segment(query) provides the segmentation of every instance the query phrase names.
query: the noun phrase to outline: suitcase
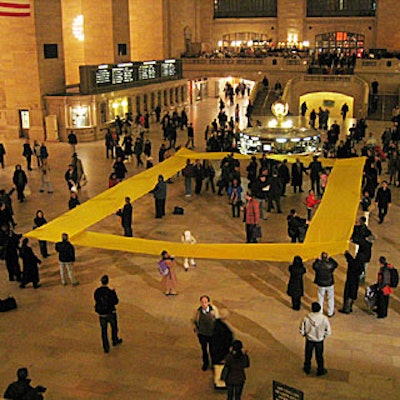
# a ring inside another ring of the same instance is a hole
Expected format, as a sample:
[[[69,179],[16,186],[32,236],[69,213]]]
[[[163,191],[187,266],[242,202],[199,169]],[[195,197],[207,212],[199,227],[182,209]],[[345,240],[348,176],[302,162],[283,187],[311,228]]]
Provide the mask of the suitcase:
[[[1,300],[0,301],[0,312],[4,312],[12,310],[17,308],[17,304],[15,298],[13,297],[8,297],[7,299]]]
[[[213,368],[214,372],[214,388],[217,390],[224,390],[226,389],[226,385],[225,382],[220,379],[221,377],[221,373],[224,366],[223,364],[214,364]]]

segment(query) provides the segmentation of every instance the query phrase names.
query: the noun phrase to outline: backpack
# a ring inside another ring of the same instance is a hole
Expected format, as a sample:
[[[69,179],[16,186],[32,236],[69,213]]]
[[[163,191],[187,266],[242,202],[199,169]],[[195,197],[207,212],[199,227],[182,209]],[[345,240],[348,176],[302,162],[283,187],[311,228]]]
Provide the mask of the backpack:
[[[166,276],[168,275],[170,271],[169,268],[166,263],[165,260],[160,260],[158,263],[158,269],[161,276]]]
[[[390,274],[390,279],[389,286],[392,288],[397,288],[399,281],[399,276],[398,271],[395,267],[391,266],[389,266],[388,270]]]

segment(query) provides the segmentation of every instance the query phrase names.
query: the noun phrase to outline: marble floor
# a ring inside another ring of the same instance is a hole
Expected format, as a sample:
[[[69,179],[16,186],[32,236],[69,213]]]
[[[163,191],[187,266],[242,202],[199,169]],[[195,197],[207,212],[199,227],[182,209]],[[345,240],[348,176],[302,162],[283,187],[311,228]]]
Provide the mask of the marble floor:
[[[167,297],[162,295],[156,257],[86,248],[77,248],[76,276],[80,282],[79,286],[61,286],[55,250],[50,244],[51,256],[43,261],[40,270],[42,287],[36,290],[30,287],[20,289],[17,283],[8,281],[4,262],[0,263],[0,297],[15,296],[19,306],[16,311],[0,314],[0,394],[13,379],[18,367],[28,366],[34,385],[41,384],[48,388],[46,400],[104,399],[177,400],[190,398],[196,400],[225,399],[226,393],[214,391],[212,370],[202,372],[200,348],[190,321],[198,305],[199,295],[207,293],[219,308],[229,310],[228,323],[249,352],[251,363],[243,396],[244,400],[272,399],[272,381],[276,380],[303,391],[307,400],[359,399],[400,399],[400,300],[397,289],[391,299],[388,318],[379,320],[369,312],[363,301],[363,286],[352,315],[336,314],[331,320],[333,335],[325,341],[325,357],[328,373],[325,377],[307,376],[302,371],[304,343],[298,329],[300,320],[308,311],[317,294],[311,262],[306,263],[305,292],[302,311],[292,311],[286,289],[288,278],[287,263],[197,260],[197,267],[184,272],[182,260],[178,260],[179,296]],[[166,219],[154,220],[152,196],[145,196],[134,204],[134,236],[179,240],[183,228],[190,228],[200,242],[243,242],[245,237],[243,224],[240,219],[232,219],[226,199],[206,192],[191,198],[184,198],[184,181],[179,177],[169,188]],[[32,194],[25,203],[14,202],[18,234],[32,229],[34,213],[41,208],[50,221],[66,211],[69,196],[64,179],[64,173],[70,161],[70,147],[64,143],[48,143],[54,194],[39,193],[40,180],[37,168],[27,174]],[[104,273],[109,274],[111,286],[116,288],[120,301],[118,308],[120,335],[125,342],[105,355],[102,351],[98,318],[94,311],[93,293]],[[394,201],[384,224],[378,226],[376,214],[372,216],[370,226],[376,237],[366,283],[375,282],[379,256],[384,255],[395,265],[400,259],[398,244],[400,212],[400,189],[392,188]],[[79,193],[80,200],[84,201],[107,188],[112,161],[106,159],[104,141],[77,145],[88,178],[88,183]],[[282,200],[283,214],[269,214],[268,220],[262,222],[265,242],[288,241],[285,217],[291,208],[296,207],[303,212],[302,197],[289,189],[287,197]],[[189,116],[194,123],[196,151],[204,149],[204,127],[217,113],[217,99],[209,99],[190,107]],[[16,162],[25,165],[22,155],[22,140],[6,141],[6,168],[0,171],[0,187],[11,189],[11,178]],[[343,255],[334,255],[340,264],[335,276],[336,312],[341,306],[346,267]],[[117,216],[110,216],[93,228],[116,234],[123,234]],[[156,160],[161,140],[160,128],[153,123],[149,134]],[[380,137],[383,129],[391,123],[370,123],[369,131]],[[172,209],[176,204],[185,208],[185,216],[172,216]],[[130,176],[142,172],[133,162],[126,165]],[[184,144],[187,135],[179,132],[178,143]],[[32,241],[33,250],[39,255],[38,245]]]

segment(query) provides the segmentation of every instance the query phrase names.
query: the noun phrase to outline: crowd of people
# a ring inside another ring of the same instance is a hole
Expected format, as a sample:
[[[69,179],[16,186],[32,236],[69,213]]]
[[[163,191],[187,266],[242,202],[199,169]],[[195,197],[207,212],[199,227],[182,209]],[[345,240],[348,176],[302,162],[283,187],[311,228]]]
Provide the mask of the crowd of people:
[[[274,160],[266,153],[259,159],[253,157],[245,166],[236,158],[235,127],[239,123],[240,113],[235,114],[232,127],[224,116],[225,102],[220,98],[218,118],[206,130],[205,138],[208,151],[230,151],[217,168],[216,163],[199,159],[194,162],[188,159],[182,172],[185,196],[201,195],[205,190],[227,199],[232,218],[239,218],[243,215],[247,243],[257,243],[261,236],[260,223],[270,213],[282,214],[286,204],[287,185],[291,185],[300,205],[304,204],[307,217],[303,218],[292,208],[286,219],[288,236],[293,243],[305,241],[308,226],[328,184],[330,169],[324,168],[318,156],[306,167],[299,158],[290,166],[285,159],[281,162]],[[360,154],[366,156],[361,203],[364,215],[354,228],[352,240],[358,247],[354,257],[348,251],[344,255],[348,265],[342,307],[339,312],[350,314],[357,295],[360,282],[364,282],[375,236],[367,226],[371,204],[375,203],[378,209],[379,222],[383,223],[391,203],[390,184],[400,184],[399,172],[400,168],[397,135],[398,125],[382,134],[382,152],[375,141],[365,140],[366,123],[362,119],[351,128],[345,145],[339,141],[340,127],[335,121],[328,131],[326,120],[323,124],[330,147],[323,148],[323,156],[345,157],[356,156],[361,143],[365,142]],[[11,199],[15,189],[19,202],[25,202],[28,177],[19,163],[13,177],[14,190],[0,190],[0,241],[10,281],[18,281],[23,289],[31,282],[34,288],[40,288],[39,266],[41,262],[25,239],[15,232],[16,223]],[[334,272],[339,264],[325,252],[313,264],[319,300],[312,304],[312,311],[302,322],[300,332],[306,339],[306,356],[303,369],[306,374],[310,374],[312,350],[317,351],[317,376],[326,374],[323,357],[323,341],[331,332],[329,321],[323,314],[325,295],[328,299],[327,315],[332,318],[335,313],[334,296]],[[145,123],[139,115],[137,138],[125,121],[105,134],[106,157],[115,158],[110,177],[109,188],[125,179],[129,162],[134,153],[137,168],[142,168],[141,155],[145,153],[147,162],[151,155],[151,141],[145,137]],[[102,289],[95,294],[96,311],[99,315],[104,353],[111,351],[107,336],[107,326],[111,325],[113,346],[123,343],[118,332],[115,306],[119,303],[115,291],[108,288],[108,275],[101,278]],[[249,359],[240,342],[231,338],[225,344],[224,356],[219,358],[211,354],[211,365],[224,360],[231,373],[225,379],[229,397],[236,393],[239,399],[245,380],[244,369],[249,366]],[[194,321],[195,328],[202,350],[203,370],[207,370],[210,365],[208,351],[212,354],[216,346],[217,312],[207,296],[202,296]],[[158,117],[164,140],[159,149],[159,163],[178,148],[176,131],[187,131],[187,147],[195,148],[193,124],[188,120],[186,110]],[[78,194],[84,184],[85,174],[82,161],[78,158],[76,137],[69,139],[72,155],[64,177],[70,194],[69,208],[79,206]],[[71,284],[76,287],[79,283],[74,274],[75,249],[65,232],[55,248],[58,253],[61,283],[66,286],[68,276]],[[382,256],[376,287],[376,310],[378,318],[386,318],[392,288],[390,284],[390,263]],[[296,256],[289,268],[290,278],[287,291],[292,300],[292,309],[301,310],[301,298],[304,294],[303,276],[306,272],[301,258]],[[169,297],[179,294],[175,258],[163,250],[159,266],[164,294]],[[152,191],[155,201],[155,218],[164,218],[166,211],[167,183],[161,174]],[[50,177],[49,154],[44,143],[37,159],[39,172],[45,177],[40,192],[54,193]],[[116,213],[120,216],[124,236],[133,237],[133,211],[131,200],[127,195],[124,205]],[[47,223],[44,212],[38,209],[34,217],[34,227],[40,227]],[[383,160],[387,160],[390,182],[379,183]],[[190,231],[185,230],[182,236],[182,243],[193,244],[197,241]],[[49,254],[46,241],[39,241],[41,258],[47,258]],[[27,169],[32,168],[27,148],[31,146],[28,140],[23,146],[23,154],[27,162]],[[194,258],[189,256],[184,260],[184,270],[197,266]],[[307,196],[303,195],[305,174],[310,177],[310,189]],[[227,86],[228,101],[232,103],[230,95],[244,95]],[[218,147],[209,141],[212,137],[218,143]],[[102,308],[101,303],[110,302]],[[341,150],[344,145],[350,150]],[[22,270],[18,259],[22,259]]]

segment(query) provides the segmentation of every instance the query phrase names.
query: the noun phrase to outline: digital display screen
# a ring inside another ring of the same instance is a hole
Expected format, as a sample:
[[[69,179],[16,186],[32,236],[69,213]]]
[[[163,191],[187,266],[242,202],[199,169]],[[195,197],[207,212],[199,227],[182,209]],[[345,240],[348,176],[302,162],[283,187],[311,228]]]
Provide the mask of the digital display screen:
[[[263,144],[263,151],[265,152],[270,151],[272,150],[272,146],[269,144]]]
[[[103,69],[98,69],[96,72],[96,84],[99,85],[110,85],[111,83],[111,70],[107,68],[101,68]]]
[[[141,80],[155,79],[156,77],[156,72],[155,65],[150,65],[152,64],[148,65],[143,65],[139,66],[138,73],[138,79]]]
[[[106,90],[114,90],[119,86],[125,88],[143,84],[150,84],[152,80],[166,81],[182,77],[182,61],[174,59],[164,59],[166,60],[137,62],[130,61],[117,64],[103,64],[88,66],[80,66],[80,87],[81,93],[93,93]]]
[[[112,84],[118,84],[129,83],[134,81],[134,76],[133,67],[119,67],[115,68],[112,68]]]
[[[174,76],[176,73],[176,69],[175,64],[176,63],[172,62],[167,63],[165,62],[161,64],[161,76]]]

